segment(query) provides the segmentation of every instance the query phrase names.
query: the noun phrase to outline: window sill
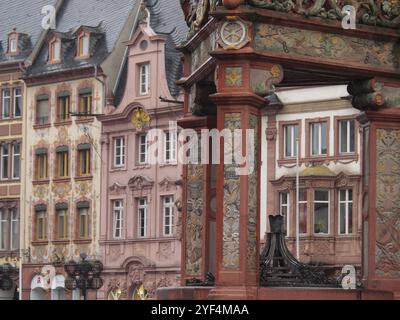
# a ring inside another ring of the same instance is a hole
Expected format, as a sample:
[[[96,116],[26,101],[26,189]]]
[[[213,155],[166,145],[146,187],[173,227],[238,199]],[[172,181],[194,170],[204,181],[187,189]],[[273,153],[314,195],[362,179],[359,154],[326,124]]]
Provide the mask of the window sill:
[[[44,129],[49,128],[51,127],[51,123],[47,123],[49,124],[35,124],[33,125],[33,129]]]
[[[63,126],[67,126],[72,124],[72,120],[68,120],[66,121],[58,121],[54,123],[54,126],[57,127]]]
[[[76,124],[81,124],[90,123],[94,122],[94,118],[85,117],[85,118],[76,119],[76,121],[75,119]]]
[[[49,241],[47,240],[34,240],[36,241],[32,241],[31,244],[33,246],[41,246],[48,245],[49,243]]]
[[[324,163],[334,162],[335,164],[338,162],[347,161],[351,162],[360,160],[359,159],[359,155],[357,154],[354,154],[350,155],[346,155],[324,156],[312,156],[301,158],[299,159],[299,163],[302,164],[319,163],[319,162],[323,164]],[[277,163],[279,167],[281,167],[285,165],[290,165],[295,166],[297,161],[296,158],[287,158],[282,159],[278,159]]]
[[[0,184],[10,184],[17,183],[21,183],[21,180],[19,179],[0,179]]]
[[[174,167],[178,165],[178,163],[176,162],[173,162],[169,163],[164,163],[159,165],[159,167]]]
[[[70,182],[71,180],[71,178],[69,177],[65,178],[59,178],[53,179],[53,182],[56,183],[61,183]]]
[[[52,244],[57,245],[66,245],[70,243],[70,240],[66,239],[64,240],[54,240],[53,239]]]
[[[89,176],[78,176],[73,179],[76,181],[84,181],[93,180],[93,176],[91,175]]]
[[[73,242],[75,244],[90,244],[92,241],[92,239],[74,239]]]
[[[50,180],[48,179],[44,180],[36,180],[32,181],[32,184],[35,185],[42,185],[49,184],[50,182]]]
[[[112,167],[110,168],[110,172],[126,171],[127,171],[127,168],[124,166],[120,167]]]
[[[8,123],[13,122],[22,121],[22,117],[18,117],[2,118],[0,116],[0,123]]]

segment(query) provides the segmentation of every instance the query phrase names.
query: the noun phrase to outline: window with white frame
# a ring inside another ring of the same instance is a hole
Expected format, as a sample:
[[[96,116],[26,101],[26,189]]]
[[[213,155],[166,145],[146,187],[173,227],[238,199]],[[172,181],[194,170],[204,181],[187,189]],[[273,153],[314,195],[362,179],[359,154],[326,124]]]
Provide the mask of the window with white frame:
[[[15,144],[13,144],[12,149],[13,153],[12,164],[12,178],[15,179],[19,179],[20,177],[20,152],[21,152],[19,143]]]
[[[173,197],[171,196],[167,196],[163,197],[163,222],[164,220],[163,227],[164,231],[163,232],[164,236],[171,236],[173,235],[174,221],[174,206]]]
[[[145,198],[141,198],[139,199],[138,200],[138,237],[146,237],[147,232],[147,199]]]
[[[284,225],[286,229],[286,236],[289,236],[290,229],[289,228],[290,207],[290,203],[289,201],[290,197],[288,192],[282,192],[279,194],[280,200],[280,215],[282,215],[284,219]]]
[[[119,137],[114,139],[114,166],[117,167],[123,167],[125,164],[125,138],[123,137]]]
[[[11,90],[8,88],[2,90],[2,119],[9,119],[11,115]]]
[[[19,248],[19,223],[18,210],[15,208],[10,210],[11,221],[10,240],[10,248],[11,250],[15,250]]]
[[[164,147],[165,153],[165,161],[168,163],[172,163],[176,161],[177,147],[177,133],[168,131],[166,132],[165,133],[165,143]]]
[[[148,63],[147,63],[139,66],[139,91],[140,95],[145,95],[149,94],[149,85],[150,77],[149,70],[150,72],[150,67]]]
[[[327,123],[325,122],[322,122],[318,123],[312,123],[311,126],[311,154],[314,155],[327,155]]]
[[[4,210],[0,210],[0,250],[5,250],[6,248],[6,243],[7,225],[7,220],[6,213]]]
[[[121,200],[114,200],[113,203],[113,238],[118,239],[122,237],[123,219],[123,201]]]
[[[61,53],[61,40],[57,39],[55,39],[49,43],[49,62],[52,63],[58,62],[60,61]]]
[[[0,148],[1,148],[0,153],[0,177],[1,180],[5,180],[8,179],[9,173],[9,145],[7,144],[3,144]]]
[[[9,39],[9,53],[16,53],[18,49],[18,40],[16,36],[10,36]]]
[[[297,156],[297,152],[298,144],[296,140],[298,137],[298,125],[285,125],[284,128],[284,157],[287,158],[292,158]]]
[[[352,234],[353,211],[353,193],[351,189],[348,189],[344,190],[339,190],[339,234],[343,235]]]
[[[339,122],[339,150],[340,154],[350,153],[354,153],[355,151],[355,121],[353,120],[342,120],[340,121]]]
[[[315,190],[314,197],[314,234],[329,234],[330,230],[329,223],[329,190]]]
[[[142,134],[140,135],[139,136],[139,164],[146,164],[148,160],[148,135],[146,134]]]
[[[17,118],[22,116],[22,92],[21,88],[14,88],[13,91],[13,95],[14,97],[13,102],[14,100],[13,109],[13,114],[14,118]]]
[[[77,54],[78,52],[78,57],[88,57],[89,55],[89,42],[90,38],[88,34],[84,33],[82,33],[78,38],[78,47]]]

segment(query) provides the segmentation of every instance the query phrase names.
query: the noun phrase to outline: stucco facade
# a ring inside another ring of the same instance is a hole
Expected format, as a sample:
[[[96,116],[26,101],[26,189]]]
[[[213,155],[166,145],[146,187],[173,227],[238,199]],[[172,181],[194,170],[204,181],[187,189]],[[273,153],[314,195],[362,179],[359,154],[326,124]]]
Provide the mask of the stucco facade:
[[[25,258],[24,267],[23,295],[25,299],[29,298],[32,290],[31,282],[35,275],[39,273],[44,265],[71,259],[79,260],[79,253],[84,252],[91,256],[95,256],[99,254],[98,240],[99,236],[100,188],[100,174],[101,164],[99,139],[101,130],[99,122],[94,118],[71,117],[64,121],[59,121],[57,114],[59,92],[69,92],[71,99],[71,112],[77,112],[80,90],[90,90],[92,93],[93,113],[100,113],[103,103],[103,84],[94,78],[89,78],[43,85],[27,87],[27,98],[28,108],[27,112],[26,161],[30,164],[25,175],[26,182],[25,201],[23,207],[25,213],[24,218],[23,246],[29,255]],[[50,109],[48,124],[35,124],[38,96],[47,95]],[[90,170],[84,174],[80,173],[79,154],[82,147],[88,148],[90,155]],[[66,176],[60,177],[59,169],[58,151],[62,147],[68,155]],[[59,218],[58,213],[66,209],[66,233],[61,236],[57,227]],[[80,208],[87,208],[88,219],[87,224],[88,229],[81,234]],[[47,174],[41,177],[38,176],[39,157],[46,154]],[[38,213],[45,213],[44,232],[40,235]],[[62,267],[59,271],[63,273]],[[40,286],[36,289],[41,290]]]
[[[166,46],[167,36],[157,35],[146,21],[141,21],[137,31],[127,45],[129,49],[126,86],[121,103],[115,107],[107,103],[106,115],[101,117],[102,125],[102,153],[101,218],[100,243],[105,269],[103,275],[105,284],[98,294],[98,299],[124,299],[129,300],[138,298],[138,290],[143,284],[146,298],[154,298],[156,288],[177,285],[180,280],[180,241],[181,227],[180,223],[181,195],[181,166],[177,161],[177,149],[176,128],[169,129],[169,121],[175,122],[182,114],[183,105],[179,102],[180,96],[171,96],[166,74]],[[163,132],[176,136],[171,141],[168,157],[164,157],[166,150],[162,147],[158,151],[163,162],[152,163],[148,148],[144,152],[142,137],[147,134],[147,142],[150,147],[155,142],[149,132],[153,129],[160,129],[159,141],[164,140]],[[147,64],[148,90],[141,90],[141,67]]]

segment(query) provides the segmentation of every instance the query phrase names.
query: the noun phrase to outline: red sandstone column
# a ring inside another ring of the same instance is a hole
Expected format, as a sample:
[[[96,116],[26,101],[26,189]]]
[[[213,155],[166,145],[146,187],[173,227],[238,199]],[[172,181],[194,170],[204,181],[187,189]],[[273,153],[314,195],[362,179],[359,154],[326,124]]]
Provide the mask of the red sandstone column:
[[[196,284],[196,281],[204,282],[206,277],[207,272],[209,272],[210,255],[209,251],[210,219],[211,179],[211,166],[208,164],[200,163],[196,164],[183,165],[183,179],[184,183],[183,188],[182,225],[183,230],[182,243],[181,266],[182,274],[181,279],[182,285],[187,285]],[[215,127],[215,117],[211,116],[205,116],[201,117],[197,116],[187,115],[178,122],[178,125],[183,128],[189,128],[196,131],[200,142],[201,134],[201,129],[210,129]],[[199,152],[199,159],[201,159],[201,152]]]

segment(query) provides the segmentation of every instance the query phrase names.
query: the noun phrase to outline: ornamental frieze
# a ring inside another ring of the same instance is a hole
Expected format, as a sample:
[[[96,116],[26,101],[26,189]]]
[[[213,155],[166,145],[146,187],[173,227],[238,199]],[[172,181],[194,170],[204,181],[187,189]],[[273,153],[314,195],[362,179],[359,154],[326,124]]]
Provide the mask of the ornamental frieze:
[[[396,56],[397,48],[395,44],[390,42],[371,40],[333,34],[318,31],[304,30],[296,28],[273,25],[261,23],[255,23],[255,32],[254,45],[256,49],[279,54],[300,56],[305,58],[318,57],[327,61],[336,62],[342,60],[345,56],[347,62],[369,65],[387,69],[399,69],[399,58]]]
[[[388,129],[377,129],[377,152],[376,174],[377,178],[376,185],[376,251],[375,259],[376,271],[377,276],[389,278],[395,278],[400,276],[400,238],[398,230],[400,229],[400,165],[398,156],[400,152],[400,130]]]

